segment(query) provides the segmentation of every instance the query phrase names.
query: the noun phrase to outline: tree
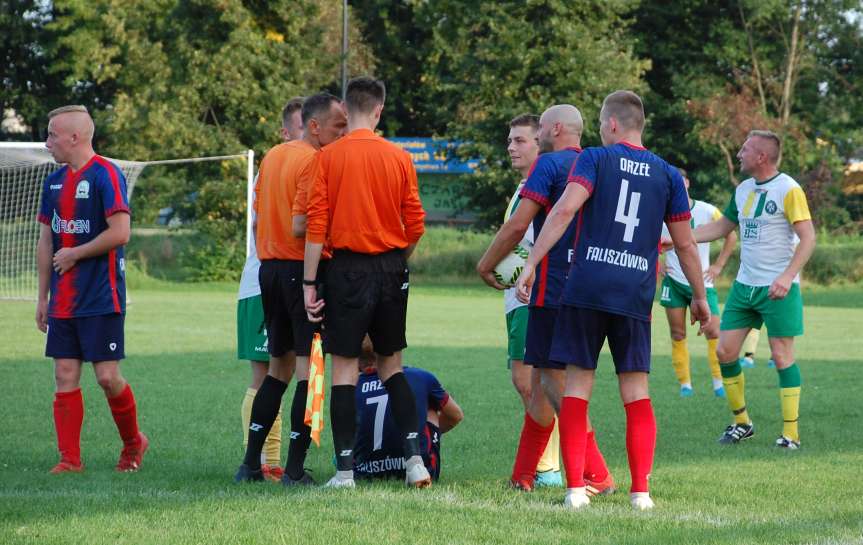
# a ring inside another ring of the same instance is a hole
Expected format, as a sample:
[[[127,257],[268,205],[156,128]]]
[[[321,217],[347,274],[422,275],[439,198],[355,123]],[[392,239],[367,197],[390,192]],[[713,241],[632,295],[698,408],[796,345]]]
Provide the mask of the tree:
[[[634,57],[631,36],[628,32],[630,3],[619,1],[568,2],[561,0],[532,0],[525,2],[496,2],[441,0],[422,4],[421,16],[428,21],[433,35],[430,55],[426,62],[423,78],[434,94],[426,105],[438,117],[447,120],[447,136],[463,141],[460,154],[480,158],[480,172],[469,179],[467,191],[482,221],[493,226],[499,223],[517,177],[509,168],[505,148],[509,119],[523,112],[541,113],[548,106],[558,103],[572,103],[580,109],[585,119],[584,144],[598,144],[598,113],[604,96],[617,89],[642,90],[641,76],[650,63]]]

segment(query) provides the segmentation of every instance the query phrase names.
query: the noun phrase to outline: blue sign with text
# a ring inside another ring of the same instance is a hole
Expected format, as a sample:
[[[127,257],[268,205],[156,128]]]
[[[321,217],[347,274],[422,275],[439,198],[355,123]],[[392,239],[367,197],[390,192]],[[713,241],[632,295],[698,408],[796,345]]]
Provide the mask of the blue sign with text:
[[[387,139],[408,152],[418,173],[465,174],[473,173],[479,161],[473,160],[463,161],[454,157],[448,158],[448,151],[452,151],[458,146],[458,142],[440,139],[424,137],[393,137]]]

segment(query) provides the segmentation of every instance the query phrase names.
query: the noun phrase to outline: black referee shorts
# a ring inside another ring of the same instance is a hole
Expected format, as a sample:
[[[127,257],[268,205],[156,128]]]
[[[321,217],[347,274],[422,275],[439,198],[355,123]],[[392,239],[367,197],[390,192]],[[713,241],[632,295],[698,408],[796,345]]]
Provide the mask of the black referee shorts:
[[[302,282],[303,276],[303,261],[269,259],[260,261],[259,279],[269,355],[280,358],[290,351],[295,351],[296,355],[306,357],[310,355],[313,336],[319,329],[319,325],[308,321],[304,306]],[[325,267],[325,262],[321,262],[320,271]]]
[[[342,250],[336,250],[325,274],[324,347],[327,353],[349,358],[359,357],[364,334],[369,334],[376,353],[385,356],[390,356],[406,347],[405,329],[409,284],[409,274],[403,250],[397,250],[375,255],[363,254]]]

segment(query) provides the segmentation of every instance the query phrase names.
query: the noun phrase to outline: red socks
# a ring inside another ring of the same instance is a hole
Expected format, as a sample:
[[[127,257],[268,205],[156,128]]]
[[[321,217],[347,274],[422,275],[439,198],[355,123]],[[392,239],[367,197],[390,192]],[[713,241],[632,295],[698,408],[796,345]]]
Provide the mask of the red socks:
[[[626,445],[632,481],[631,492],[649,492],[648,481],[652,468],[657,434],[656,423],[650,399],[646,398],[625,405],[626,417]]]
[[[130,387],[127,383],[122,392],[117,396],[113,398],[108,398],[108,401],[112,415],[124,444],[131,444],[138,441],[139,433],[137,418],[135,398]]]
[[[587,442],[587,422],[588,402],[584,399],[566,396],[562,398],[561,409],[559,419],[560,441],[563,461],[566,473],[567,488],[585,487],[584,477],[585,457]]]
[[[593,430],[587,433],[587,438],[585,454],[584,477],[594,482],[601,482],[605,480],[609,473],[606,463],[595,439],[595,434]]]
[[[77,466],[81,465],[80,438],[84,413],[84,407],[81,389],[79,388],[70,392],[56,392],[53,408],[55,427],[61,460]]]
[[[544,428],[532,419],[526,411],[512,475],[513,481],[526,481],[533,483],[539,461],[548,443],[554,427],[554,421],[548,426]]]

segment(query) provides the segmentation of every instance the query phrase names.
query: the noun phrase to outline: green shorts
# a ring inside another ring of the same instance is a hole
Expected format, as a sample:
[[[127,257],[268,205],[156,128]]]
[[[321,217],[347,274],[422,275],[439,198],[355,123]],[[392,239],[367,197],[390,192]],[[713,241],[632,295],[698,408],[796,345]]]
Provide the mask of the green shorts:
[[[524,361],[525,346],[528,318],[528,306],[522,306],[513,310],[506,314],[506,320],[508,339],[508,368],[511,368],[512,360]]]
[[[767,326],[768,337],[793,337],[802,335],[804,331],[803,324],[803,306],[799,283],[793,283],[786,296],[781,299],[773,300],[768,297],[769,286],[753,287],[734,281],[726,302],[720,325],[720,330],[732,330],[748,328],[760,329],[763,324]]]
[[[238,300],[237,313],[238,359],[265,362],[269,361],[267,333],[264,324],[264,314],[260,295]]]
[[[660,302],[661,306],[668,308],[685,308],[690,306],[692,297],[692,292],[691,287],[675,280],[666,275],[662,282],[661,289]],[[719,315],[718,295],[716,289],[712,287],[706,287],[706,293],[707,301],[712,315]]]

